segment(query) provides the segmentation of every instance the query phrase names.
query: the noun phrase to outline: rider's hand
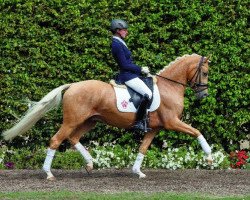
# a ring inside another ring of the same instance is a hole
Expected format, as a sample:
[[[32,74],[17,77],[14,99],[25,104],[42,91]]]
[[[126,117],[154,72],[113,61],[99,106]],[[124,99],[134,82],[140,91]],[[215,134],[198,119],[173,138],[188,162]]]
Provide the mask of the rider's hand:
[[[150,72],[148,67],[142,67],[141,71],[142,73],[147,75],[147,74],[151,73]]]

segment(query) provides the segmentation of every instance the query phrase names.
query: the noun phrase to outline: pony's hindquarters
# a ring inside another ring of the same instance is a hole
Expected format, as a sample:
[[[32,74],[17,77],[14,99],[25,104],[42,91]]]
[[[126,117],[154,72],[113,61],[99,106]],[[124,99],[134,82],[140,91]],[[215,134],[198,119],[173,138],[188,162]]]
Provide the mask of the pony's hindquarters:
[[[28,111],[20,120],[15,126],[10,129],[3,132],[2,135],[5,140],[11,140],[15,137],[24,133],[28,130],[40,119],[49,111],[59,105],[62,99],[62,91],[69,88],[72,84],[65,84],[56,88],[50,92],[38,102],[31,108]]]

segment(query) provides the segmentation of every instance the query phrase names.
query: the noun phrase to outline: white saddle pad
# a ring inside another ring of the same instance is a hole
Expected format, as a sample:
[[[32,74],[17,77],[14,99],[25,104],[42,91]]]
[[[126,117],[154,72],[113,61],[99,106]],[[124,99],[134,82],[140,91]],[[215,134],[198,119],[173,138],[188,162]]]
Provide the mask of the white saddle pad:
[[[136,112],[137,110],[134,105],[132,101],[131,103],[129,100],[131,98],[129,93],[126,88],[124,88],[113,86],[116,94],[117,103],[117,107],[120,112]],[[156,84],[154,84],[153,102],[152,103],[149,110],[151,112],[155,111],[159,106],[160,104],[160,96],[158,88]]]

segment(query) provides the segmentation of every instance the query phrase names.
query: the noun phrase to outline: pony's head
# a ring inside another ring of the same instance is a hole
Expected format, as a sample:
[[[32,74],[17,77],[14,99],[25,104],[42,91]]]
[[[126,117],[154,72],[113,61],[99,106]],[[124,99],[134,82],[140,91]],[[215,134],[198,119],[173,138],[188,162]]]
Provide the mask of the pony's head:
[[[200,99],[204,98],[208,96],[208,68],[209,59],[208,57],[204,57],[202,56],[199,61],[198,64],[194,64],[196,65],[192,67],[189,77],[189,83],[192,89],[195,91],[196,95],[197,98]]]
[[[209,59],[208,57],[204,57],[197,54],[193,54],[191,55],[186,55],[177,58],[157,74],[156,75],[169,81],[171,81],[180,85],[186,86],[190,86],[196,93],[196,97],[199,99],[203,98],[207,96],[208,96],[208,67]]]

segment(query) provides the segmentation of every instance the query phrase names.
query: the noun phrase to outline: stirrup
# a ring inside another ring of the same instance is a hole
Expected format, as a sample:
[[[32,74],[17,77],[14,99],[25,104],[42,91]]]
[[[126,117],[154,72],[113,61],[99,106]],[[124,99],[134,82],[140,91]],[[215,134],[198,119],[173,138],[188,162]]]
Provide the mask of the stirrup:
[[[151,128],[147,127],[147,121],[145,120],[141,120],[136,122],[135,123],[132,127],[131,129],[135,131],[144,132],[148,132],[152,130]]]

